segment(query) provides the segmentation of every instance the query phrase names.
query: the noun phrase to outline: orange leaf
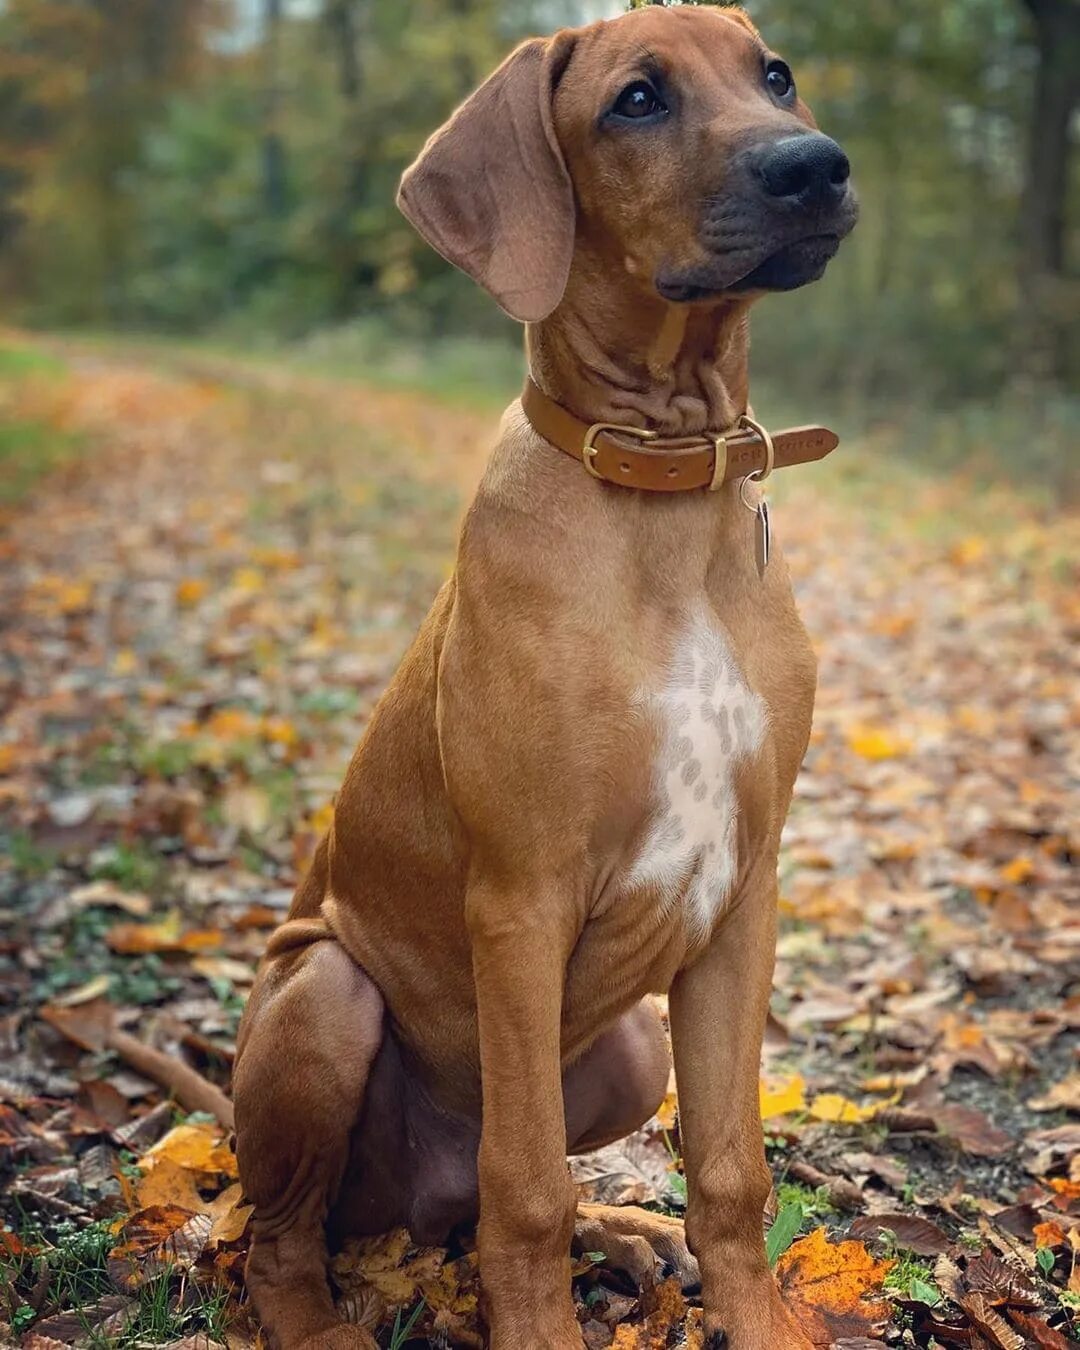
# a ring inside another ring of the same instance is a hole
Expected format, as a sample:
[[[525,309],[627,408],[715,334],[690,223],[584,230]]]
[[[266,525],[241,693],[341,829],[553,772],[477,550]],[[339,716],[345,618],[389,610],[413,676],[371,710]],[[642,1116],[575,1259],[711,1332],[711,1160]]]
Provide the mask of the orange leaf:
[[[1054,1220],[1035,1224],[1033,1230],[1036,1248],[1055,1247],[1064,1243],[1067,1235],[1063,1227]]]
[[[169,952],[195,952],[209,950],[221,945],[224,935],[218,930],[190,930],[181,933],[179,915],[173,912],[160,922],[151,924],[121,923],[113,926],[105,937],[111,950],[124,955]]]
[[[894,758],[906,755],[911,749],[911,741],[884,728],[867,724],[851,727],[848,733],[847,740],[850,749],[863,758],[874,761]]]
[[[1034,872],[1034,864],[1030,858],[1023,856],[1017,856],[1008,863],[1001,867],[1000,872],[1003,879],[1012,884],[1020,884],[1031,878]]]
[[[830,1245],[823,1227],[795,1243],[779,1260],[777,1275],[786,1306],[814,1343],[825,1346],[844,1337],[873,1337],[890,1315],[890,1304],[880,1296],[884,1280],[893,1264],[892,1260],[876,1261],[862,1242],[852,1240]]]
[[[176,596],[178,604],[185,607],[193,606],[201,600],[208,590],[208,583],[200,578],[184,578],[177,587]]]

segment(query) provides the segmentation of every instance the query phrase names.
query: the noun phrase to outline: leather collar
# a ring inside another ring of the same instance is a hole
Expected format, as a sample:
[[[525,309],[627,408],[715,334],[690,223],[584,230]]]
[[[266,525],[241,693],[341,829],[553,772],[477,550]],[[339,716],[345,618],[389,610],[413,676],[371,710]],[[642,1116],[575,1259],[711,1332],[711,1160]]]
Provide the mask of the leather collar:
[[[530,377],[526,379],[521,404],[528,420],[541,437],[581,463],[592,476],[612,484],[642,490],[665,492],[719,488],[723,483],[756,474],[764,478],[767,469],[821,460],[839,444],[837,434],[822,426],[803,426],[772,433],[773,465],[769,464],[768,445],[753,427],[741,423],[727,432],[686,437],[660,437],[657,433],[632,426],[604,423],[589,425],[544,394]]]

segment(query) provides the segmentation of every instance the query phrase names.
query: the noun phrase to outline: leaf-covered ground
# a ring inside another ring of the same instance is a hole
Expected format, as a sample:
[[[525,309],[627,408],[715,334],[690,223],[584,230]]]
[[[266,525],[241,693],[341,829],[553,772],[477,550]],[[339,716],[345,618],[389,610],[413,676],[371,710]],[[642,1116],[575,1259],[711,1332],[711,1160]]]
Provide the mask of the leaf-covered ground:
[[[416,394],[190,352],[33,344],[9,334],[0,349],[0,1341],[31,1346],[256,1343],[241,1281],[247,1214],[228,1143],[226,1090],[236,1022],[267,932],[282,917],[367,715],[450,563],[457,520],[496,418]],[[816,726],[781,858],[783,927],[761,1096],[777,1193],[768,1242],[786,1296],[819,1344],[1062,1348],[1080,1334],[1080,1095],[1075,1033],[1080,1021],[1080,829],[1076,808],[1080,761],[1080,519],[1005,488],[919,476],[884,435],[777,483],[775,515],[821,664]],[[418,1251],[398,1233],[335,1258],[344,1310],[377,1326],[382,1345],[481,1345],[473,1251]],[[589,1347],[699,1346],[698,1313],[668,1280],[639,1291],[588,1252],[575,1265],[580,1313]],[[675,1098],[643,1133],[574,1166],[583,1195],[681,1209]]]

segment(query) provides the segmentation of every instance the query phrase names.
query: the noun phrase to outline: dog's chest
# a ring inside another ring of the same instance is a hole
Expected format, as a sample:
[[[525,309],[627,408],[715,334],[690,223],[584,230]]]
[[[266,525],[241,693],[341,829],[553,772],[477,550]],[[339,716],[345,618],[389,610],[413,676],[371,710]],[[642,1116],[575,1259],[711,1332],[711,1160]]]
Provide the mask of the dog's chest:
[[[757,755],[765,733],[766,713],[761,698],[749,688],[734,657],[727,634],[702,614],[694,618],[676,640],[669,663],[655,686],[641,693],[647,717],[654,722],[659,750],[652,772],[649,822],[627,878],[630,886],[658,888],[666,906],[685,905],[689,930],[704,936],[730,894],[737,866],[737,772]]]

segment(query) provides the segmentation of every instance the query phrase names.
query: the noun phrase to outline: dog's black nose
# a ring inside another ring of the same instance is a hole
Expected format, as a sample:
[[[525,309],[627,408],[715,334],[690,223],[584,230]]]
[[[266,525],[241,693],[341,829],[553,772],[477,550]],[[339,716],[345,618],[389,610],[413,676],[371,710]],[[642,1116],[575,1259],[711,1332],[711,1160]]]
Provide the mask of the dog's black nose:
[[[827,206],[838,202],[844,196],[850,174],[850,166],[847,156],[836,142],[823,134],[813,133],[781,138],[758,151],[757,167],[761,180],[768,194],[800,206],[811,207]]]

